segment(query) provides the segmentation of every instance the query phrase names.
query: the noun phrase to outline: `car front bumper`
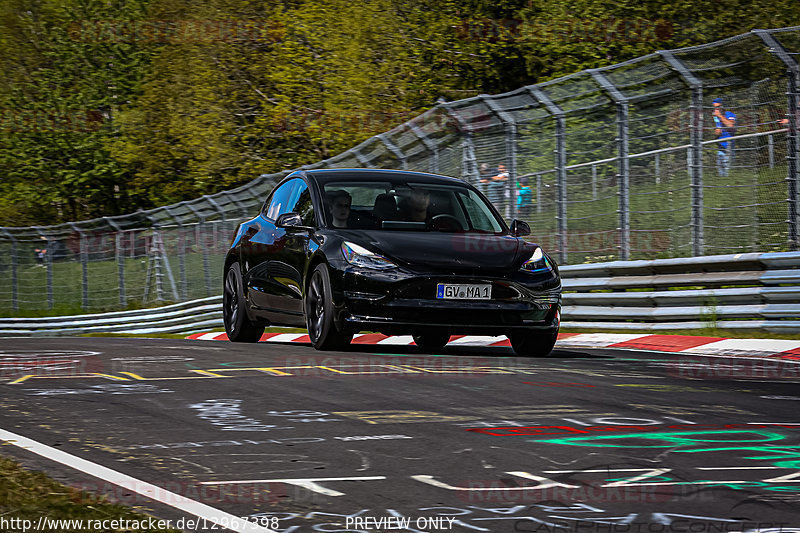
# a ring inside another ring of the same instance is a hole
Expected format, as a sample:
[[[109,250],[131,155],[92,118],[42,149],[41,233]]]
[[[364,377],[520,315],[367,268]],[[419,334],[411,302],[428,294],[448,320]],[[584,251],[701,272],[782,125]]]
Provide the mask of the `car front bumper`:
[[[332,276],[337,327],[354,331],[369,330],[395,334],[400,333],[411,334],[433,329],[447,331],[453,334],[465,333],[478,334],[507,334],[518,329],[552,331],[557,330],[561,304],[560,279],[554,271],[531,273],[522,271],[501,277],[475,273],[464,274],[442,273],[414,273],[400,270],[378,271],[345,267]],[[440,283],[473,284],[490,284],[492,288],[492,300],[449,300],[436,298],[436,286]]]

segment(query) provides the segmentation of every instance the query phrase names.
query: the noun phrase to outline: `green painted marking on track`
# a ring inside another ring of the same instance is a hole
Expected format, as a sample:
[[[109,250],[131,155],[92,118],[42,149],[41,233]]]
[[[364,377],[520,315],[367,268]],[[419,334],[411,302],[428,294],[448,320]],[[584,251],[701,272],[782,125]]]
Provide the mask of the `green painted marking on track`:
[[[618,435],[611,435],[572,437],[552,439],[526,439],[530,442],[535,442],[576,446],[623,448],[670,448],[695,445],[699,443],[758,443],[784,440],[786,436],[774,432],[750,430],[708,430],[706,431],[690,431],[653,433],[649,432]],[[735,435],[735,434],[756,435],[762,438],[749,439],[729,440],[694,438],[694,436]],[[658,445],[646,445],[624,444],[617,442],[632,439],[639,439],[665,442]],[[711,448],[703,451],[719,451],[731,448]],[[687,450],[674,450],[679,453]],[[614,441],[607,444],[606,441]],[[702,450],[690,450],[693,452]]]

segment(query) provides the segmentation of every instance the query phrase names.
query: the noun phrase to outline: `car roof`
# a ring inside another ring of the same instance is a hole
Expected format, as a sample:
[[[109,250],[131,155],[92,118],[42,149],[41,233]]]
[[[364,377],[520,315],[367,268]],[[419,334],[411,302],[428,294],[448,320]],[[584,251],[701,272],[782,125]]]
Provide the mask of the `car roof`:
[[[323,184],[327,182],[345,179],[349,181],[372,181],[376,179],[405,180],[423,183],[446,183],[463,186],[468,184],[463,180],[456,178],[427,173],[404,170],[382,169],[342,168],[340,169],[319,169],[300,171],[312,179]]]

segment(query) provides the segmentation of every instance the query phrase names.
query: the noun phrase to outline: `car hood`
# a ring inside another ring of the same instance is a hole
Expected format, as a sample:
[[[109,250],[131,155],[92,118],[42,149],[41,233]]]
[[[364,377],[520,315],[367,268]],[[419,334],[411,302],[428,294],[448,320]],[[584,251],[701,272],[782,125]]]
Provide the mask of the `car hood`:
[[[411,232],[363,231],[351,238],[343,236],[344,238],[379,253],[400,264],[439,270],[456,271],[514,271],[533,253],[535,246],[513,236],[508,236],[430,232],[431,233]]]

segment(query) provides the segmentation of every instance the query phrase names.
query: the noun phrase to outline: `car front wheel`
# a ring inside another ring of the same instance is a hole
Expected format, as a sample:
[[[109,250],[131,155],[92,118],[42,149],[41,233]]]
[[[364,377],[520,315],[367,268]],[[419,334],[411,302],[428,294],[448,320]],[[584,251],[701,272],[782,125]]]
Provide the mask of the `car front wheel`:
[[[509,337],[512,347],[515,353],[520,356],[531,357],[544,357],[550,354],[552,351],[557,339],[557,331],[555,332],[520,331],[512,333]]]
[[[258,342],[265,329],[264,325],[250,320],[247,315],[245,299],[243,289],[241,270],[238,263],[233,263],[228,269],[225,276],[223,291],[223,320],[228,339],[234,342]]]
[[[314,270],[309,281],[304,300],[304,308],[307,327],[310,340],[315,349],[324,350],[340,349],[348,346],[354,334],[337,330],[334,320],[334,310],[329,272],[326,264],[319,264]]]

